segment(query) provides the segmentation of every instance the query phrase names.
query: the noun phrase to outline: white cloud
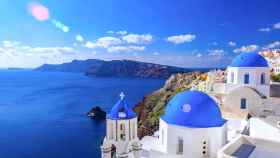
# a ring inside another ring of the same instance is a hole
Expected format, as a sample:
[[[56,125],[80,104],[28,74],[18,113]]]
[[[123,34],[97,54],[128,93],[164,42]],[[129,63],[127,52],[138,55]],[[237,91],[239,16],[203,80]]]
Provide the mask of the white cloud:
[[[219,44],[216,42],[212,42],[212,45],[217,46]]]
[[[75,39],[77,40],[75,41],[81,42],[85,41],[84,40],[83,36],[79,35],[76,35]]]
[[[4,47],[12,47],[16,46],[20,44],[20,42],[16,41],[10,41],[4,40],[6,41],[2,41],[3,48]]]
[[[106,33],[110,34],[114,34],[115,32],[111,30],[107,31]]]
[[[119,38],[107,36],[108,37],[102,37],[98,39],[96,43],[95,43],[97,47],[107,48],[108,47],[114,45],[118,45],[122,43],[122,42]]]
[[[180,44],[193,41],[196,37],[195,35],[191,34],[185,34],[183,35],[179,35],[171,36],[166,38],[166,41],[176,44]]]
[[[106,50],[109,52],[124,52],[139,51],[144,51],[145,49],[145,47],[143,46],[112,46],[114,47],[110,47]]]
[[[275,48],[280,47],[280,41],[275,41],[265,46],[264,49],[271,49]]]
[[[27,67],[31,68],[39,66],[46,63],[51,64],[58,64],[71,61],[74,59],[81,59],[81,60],[90,58],[94,58],[96,53],[94,52],[87,52],[79,53],[75,48],[71,47],[56,46],[52,47],[53,46],[47,47],[35,47],[27,45],[24,45],[18,42],[10,41],[3,41],[1,46],[0,44],[0,67]]]
[[[152,54],[156,56],[159,55],[161,54],[158,52],[155,52]]]
[[[261,28],[257,31],[264,32],[270,32],[271,30],[271,29],[267,27],[268,28]]]
[[[260,47],[257,45],[253,44],[251,45],[243,46],[240,48],[235,49],[232,51],[236,53],[247,52],[251,52],[255,51]]]
[[[79,46],[78,45],[78,43],[74,42],[73,45],[75,47]]]
[[[276,23],[273,25],[274,30],[275,29],[280,29],[280,22]]]
[[[201,53],[197,53],[199,54],[195,54],[197,55],[195,56],[199,58],[203,56],[202,55]]]
[[[232,41],[231,40],[228,44],[230,45],[228,46],[235,47],[236,45],[236,43]]]
[[[93,42],[89,41],[88,40],[85,44],[85,47],[88,48],[95,48],[95,44]]]
[[[128,34],[128,32],[124,30],[119,30],[121,31],[117,31],[116,34],[120,35],[124,35]]]
[[[209,54],[208,52],[208,55],[213,56],[221,56],[226,52],[224,50],[220,49],[215,49],[211,50],[208,50]]]
[[[120,45],[122,42],[119,38],[108,36],[104,37],[102,37],[96,40],[98,41],[95,42],[87,41],[85,45],[85,47],[90,48],[107,48],[111,46],[118,45]]]
[[[122,37],[122,40],[130,44],[147,44],[151,42],[153,40],[153,36],[149,34],[129,34],[127,35]]]

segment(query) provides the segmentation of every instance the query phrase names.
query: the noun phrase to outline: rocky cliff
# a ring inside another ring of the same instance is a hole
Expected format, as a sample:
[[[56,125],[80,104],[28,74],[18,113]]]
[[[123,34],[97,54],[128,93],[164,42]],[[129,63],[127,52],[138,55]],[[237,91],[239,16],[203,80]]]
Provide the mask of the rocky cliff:
[[[88,75],[99,76],[103,76],[124,77],[131,77],[150,78],[167,78],[171,75],[175,73],[182,72],[189,72],[193,70],[189,69],[176,67],[157,64],[136,61],[126,60],[113,60],[111,61],[105,62],[100,66],[99,67],[93,66],[86,71],[87,76]]]
[[[89,59],[87,60],[74,60],[71,62],[60,64],[45,64],[35,69],[36,71],[51,72],[64,72],[81,73],[85,73],[89,68],[93,66],[98,67],[102,65],[105,61],[96,59]]]
[[[173,96],[179,92],[192,88],[192,84],[196,84],[204,79],[205,79],[205,74],[200,72],[190,72],[188,73],[180,73],[172,75],[165,83],[165,84],[162,88],[143,98],[143,99],[140,103],[135,106],[135,110],[138,114],[139,119],[138,126],[139,136],[142,137],[146,135],[150,135],[151,134],[158,129],[159,122],[159,118],[164,112],[165,107],[168,102]]]
[[[196,70],[197,69],[190,69],[164,65],[136,61],[128,60],[117,60],[107,61],[95,59],[89,59],[84,61],[80,60],[75,60],[71,62],[67,63],[59,64],[55,65],[47,64],[41,66],[34,70],[41,71],[49,71],[66,72],[83,73],[89,76],[106,77],[129,77],[152,78],[167,78],[171,75],[176,73],[189,72]],[[206,71],[209,69],[199,69],[202,71]]]

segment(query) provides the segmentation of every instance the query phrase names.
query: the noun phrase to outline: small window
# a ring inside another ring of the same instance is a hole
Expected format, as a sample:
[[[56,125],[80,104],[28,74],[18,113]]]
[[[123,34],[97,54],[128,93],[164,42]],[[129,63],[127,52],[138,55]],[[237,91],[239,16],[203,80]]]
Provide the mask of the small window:
[[[201,152],[203,153],[204,156],[206,153],[206,151]]]
[[[231,83],[234,83],[234,72],[231,72]]]
[[[183,140],[184,139],[180,138],[178,140],[178,154],[182,155],[183,153]]]
[[[243,98],[241,99],[240,108],[242,109],[246,109],[246,105],[247,107],[246,103],[247,105],[246,101],[247,102],[245,98]]]
[[[250,77],[249,74],[245,74],[244,77],[244,84],[249,84]]]
[[[133,121],[132,126],[132,139],[136,138],[135,137],[135,123]]]
[[[202,151],[203,157],[207,156],[207,148],[208,144],[207,141],[203,141],[202,143],[203,143],[202,147]]]
[[[162,137],[161,135],[162,141],[162,145],[164,145],[164,138],[165,138],[164,134],[164,130],[162,130]]]
[[[121,140],[125,140],[126,138],[125,132],[125,128],[124,124],[120,124],[120,134]]]
[[[265,84],[265,73],[262,73],[261,76],[261,84]]]

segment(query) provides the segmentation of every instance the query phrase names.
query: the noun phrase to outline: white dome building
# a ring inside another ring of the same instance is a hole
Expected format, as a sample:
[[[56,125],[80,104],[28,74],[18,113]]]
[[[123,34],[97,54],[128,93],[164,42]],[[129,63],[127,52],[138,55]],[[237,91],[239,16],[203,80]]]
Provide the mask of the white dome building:
[[[263,57],[257,53],[241,53],[241,54],[234,58],[232,62],[228,67],[227,69],[228,73],[227,78],[227,84],[231,84],[231,89],[237,88],[243,86],[254,88],[256,90],[262,95],[265,97],[269,97],[270,87],[270,69],[268,63],[264,57]]]
[[[242,53],[233,59],[231,64],[227,67],[227,79],[226,83],[218,83],[214,85],[214,89],[211,95],[221,98],[219,101],[223,112],[223,116],[229,119],[246,119],[249,114],[257,115],[259,113],[259,109],[264,106],[270,97],[270,69],[268,63],[265,58],[257,53]]]
[[[195,158],[208,157],[206,158],[216,157],[217,152],[226,142],[226,120],[223,119],[219,108],[213,99],[203,92],[195,91],[185,91],[176,95],[167,105],[164,115],[161,116],[160,121],[159,129],[157,137],[146,136],[140,141],[143,145],[144,157],[155,158],[161,157],[162,158]]]

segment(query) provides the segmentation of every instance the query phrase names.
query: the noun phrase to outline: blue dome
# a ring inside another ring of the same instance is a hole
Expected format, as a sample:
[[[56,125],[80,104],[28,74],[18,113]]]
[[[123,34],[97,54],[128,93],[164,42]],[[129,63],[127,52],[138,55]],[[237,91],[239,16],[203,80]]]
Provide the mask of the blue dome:
[[[136,117],[136,113],[133,112],[132,108],[128,106],[124,97],[124,95],[122,92],[120,96],[121,97],[118,101],[113,107],[107,117],[110,119],[116,120],[123,119],[131,119]]]
[[[179,93],[169,101],[166,108],[165,113],[161,118],[166,122],[170,124],[171,124],[193,128],[199,128],[218,127],[222,126],[227,121],[222,118],[220,110],[218,106],[213,99],[206,94],[202,92],[196,91],[185,91],[180,93]]]
[[[241,54],[234,58],[231,64],[229,65],[232,67],[268,67],[268,64],[265,58],[259,54],[257,53],[241,53]]]

